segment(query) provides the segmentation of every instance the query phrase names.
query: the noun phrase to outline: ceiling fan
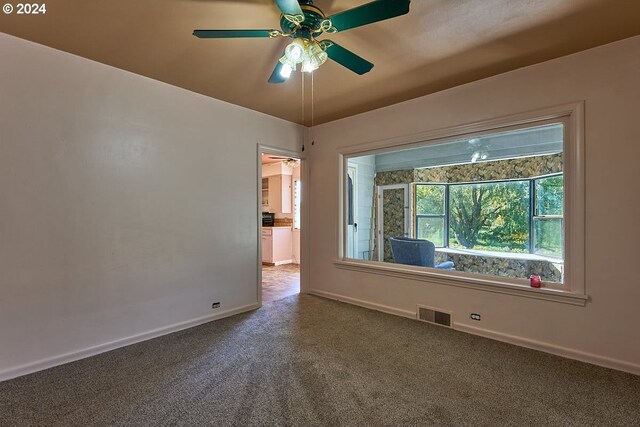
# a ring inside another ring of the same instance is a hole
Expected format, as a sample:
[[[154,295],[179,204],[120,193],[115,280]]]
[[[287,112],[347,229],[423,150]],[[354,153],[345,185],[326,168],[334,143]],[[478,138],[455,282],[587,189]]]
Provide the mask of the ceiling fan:
[[[315,6],[312,0],[273,0],[281,12],[280,24],[281,30],[272,29],[258,30],[194,30],[193,35],[199,38],[269,38],[288,37],[294,39],[286,48],[269,79],[269,83],[284,83],[300,63],[302,72],[312,72],[330,59],[361,75],[367,73],[373,68],[373,64],[330,40],[316,40],[324,33],[331,34],[399,16],[408,13],[410,0],[378,0],[326,17],[322,10]]]
[[[275,161],[281,161],[285,166],[294,167],[298,167],[300,163],[300,161],[301,160],[286,156],[267,155],[263,154],[263,156],[265,156],[269,159]]]

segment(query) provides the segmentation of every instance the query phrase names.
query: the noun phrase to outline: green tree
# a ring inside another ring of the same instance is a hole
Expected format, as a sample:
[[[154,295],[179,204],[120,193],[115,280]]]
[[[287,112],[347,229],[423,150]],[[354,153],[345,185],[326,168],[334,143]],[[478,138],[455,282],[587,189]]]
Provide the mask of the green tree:
[[[529,205],[530,203],[528,182],[505,182],[492,185],[490,191],[490,195],[487,200],[491,207],[496,210],[495,216],[490,219],[490,224],[486,233],[486,237],[487,245],[493,247],[507,247],[511,249],[526,249],[529,236]]]
[[[450,187],[450,228],[457,242],[465,248],[475,248],[479,243],[491,249],[524,250],[528,241],[529,223],[528,213],[529,207],[529,189],[526,182],[505,182],[501,183],[457,185]]]
[[[483,201],[486,194],[486,188],[475,185],[461,186],[450,188],[451,201],[450,204],[450,225],[457,242],[465,248],[473,248],[477,243],[480,230],[488,224],[490,214],[484,206]]]
[[[444,185],[431,184],[427,185],[420,184],[416,186],[416,214],[433,215],[444,215],[444,200],[445,194]]]
[[[537,210],[536,215],[563,215],[564,201],[564,187],[563,176],[554,176],[536,180],[536,204]]]

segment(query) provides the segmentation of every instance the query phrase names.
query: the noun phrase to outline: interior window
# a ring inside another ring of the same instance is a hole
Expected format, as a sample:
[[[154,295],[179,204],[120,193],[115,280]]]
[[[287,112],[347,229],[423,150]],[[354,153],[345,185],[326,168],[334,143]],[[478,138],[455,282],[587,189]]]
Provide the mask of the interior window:
[[[548,284],[560,286],[564,283],[564,145],[564,124],[560,122],[428,144],[418,147],[347,158],[346,169],[369,164],[373,173],[358,175],[358,192],[369,191],[371,209],[353,210],[353,183],[349,174],[345,173],[345,227],[355,223],[367,225],[367,236],[359,235],[357,229],[345,229],[345,258],[364,258],[357,255],[367,253],[370,260],[481,275],[525,279],[537,274]],[[358,244],[358,252],[349,247]]]

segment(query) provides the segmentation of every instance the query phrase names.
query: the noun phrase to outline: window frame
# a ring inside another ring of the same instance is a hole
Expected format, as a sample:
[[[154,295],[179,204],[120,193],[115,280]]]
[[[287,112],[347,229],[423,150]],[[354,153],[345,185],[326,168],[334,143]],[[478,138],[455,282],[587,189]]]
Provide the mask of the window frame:
[[[338,171],[337,254],[334,264],[337,268],[371,274],[379,274],[433,284],[447,285],[583,306],[589,298],[586,292],[584,276],[585,265],[584,258],[585,249],[584,216],[585,183],[584,168],[584,102],[582,101],[491,119],[382,140],[366,141],[341,147],[337,151]],[[530,288],[528,280],[506,278],[454,271],[437,271],[433,269],[380,262],[345,258],[345,177],[348,158],[413,148],[460,138],[471,138],[495,133],[546,125],[561,122],[564,126],[564,140],[563,159],[564,185],[565,283],[561,289],[544,288]]]
[[[549,174],[536,177],[532,180],[530,189],[532,208],[532,212],[530,218],[530,254],[536,254],[535,249],[536,236],[535,229],[535,221],[538,220],[540,221],[561,219],[562,234],[563,234],[562,254],[561,258],[564,263],[565,255],[565,240],[566,236],[565,223],[565,192],[564,173],[560,174]],[[559,176],[563,176],[563,211],[562,215],[538,215],[538,205],[536,183],[541,180]],[[549,255],[544,255],[553,258],[557,258]]]
[[[527,181],[531,180],[528,178],[515,178],[511,179],[507,179],[491,180],[480,181],[462,182],[448,183],[449,186],[478,185],[485,185],[505,183],[512,182],[520,183],[521,182],[526,182],[529,187],[529,213],[528,217],[529,223],[529,229],[531,226],[531,184]],[[488,250],[483,252],[488,252],[498,254],[508,254],[508,251],[490,251]],[[531,235],[528,236],[527,243],[527,248],[529,248],[531,243]],[[447,248],[450,248],[450,241],[447,241]],[[450,216],[450,210],[446,213]]]
[[[449,221],[448,217],[449,207],[449,190],[448,183],[427,183],[417,182],[412,185],[413,195],[413,209],[415,221],[413,221],[414,225],[413,236],[418,239],[418,222],[419,218],[442,218],[444,223],[443,238],[444,246],[436,246],[436,248],[444,247],[448,247],[449,237]],[[422,185],[441,186],[444,188],[444,200],[443,215],[417,214],[417,205],[418,201],[417,192],[417,187]]]
[[[450,208],[450,188],[454,186],[467,185],[495,184],[509,182],[520,182],[527,183],[529,190],[529,209],[528,220],[529,232],[527,242],[527,251],[523,254],[540,255],[535,253],[535,229],[534,220],[559,219],[562,221],[564,231],[564,215],[537,215],[538,209],[535,185],[537,181],[544,179],[561,176],[564,177],[564,172],[553,173],[526,178],[520,178],[462,182],[415,182],[413,190],[414,206],[414,224],[413,237],[418,239],[418,218],[444,218],[445,229],[444,234],[444,246],[436,246],[436,248],[451,248],[450,241],[450,237],[449,218],[451,213]],[[417,214],[417,206],[418,200],[417,191],[417,187],[422,185],[443,186],[445,192],[444,211],[444,215],[433,215]],[[564,243],[563,246],[563,256],[560,258],[547,255],[544,257],[561,259],[564,263]],[[507,251],[484,251],[499,254],[510,253]],[[565,235],[563,231],[563,244]],[[563,184],[563,195],[564,193],[564,182]]]

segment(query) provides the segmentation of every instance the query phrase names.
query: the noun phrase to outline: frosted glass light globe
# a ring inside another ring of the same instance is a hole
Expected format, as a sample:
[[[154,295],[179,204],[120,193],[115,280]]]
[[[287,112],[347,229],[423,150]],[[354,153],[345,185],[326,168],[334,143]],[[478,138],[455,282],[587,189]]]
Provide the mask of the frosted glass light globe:
[[[293,70],[290,64],[284,63],[280,70],[280,74],[283,78],[287,79],[290,77]]]
[[[292,63],[297,64],[303,61],[305,50],[305,42],[301,39],[298,38],[293,40],[293,42],[288,45],[285,50],[285,55]]]
[[[315,40],[308,45],[305,53],[304,60],[302,67],[302,72],[312,72],[317,69],[327,61],[328,55]]]

